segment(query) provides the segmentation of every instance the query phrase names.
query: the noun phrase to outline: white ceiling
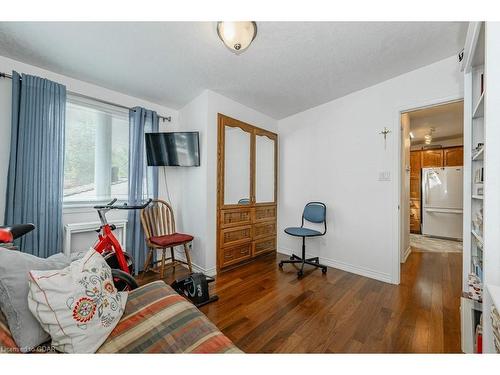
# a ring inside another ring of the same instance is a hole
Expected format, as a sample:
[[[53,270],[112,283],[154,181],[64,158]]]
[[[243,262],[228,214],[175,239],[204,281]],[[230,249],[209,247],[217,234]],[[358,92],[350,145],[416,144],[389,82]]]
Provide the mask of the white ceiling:
[[[258,22],[258,36],[248,50],[239,56],[233,54],[223,46],[216,34],[214,22],[182,22],[136,23],[111,22],[97,23],[11,23],[1,22],[0,27],[0,54],[27,63],[176,109],[181,108],[205,89],[210,89],[277,119],[283,118],[458,53],[464,44],[467,23],[431,22]]]
[[[422,143],[426,134],[429,134],[432,127],[436,130],[431,134],[435,141],[453,138],[463,137],[463,101],[459,101],[452,103],[436,106],[415,111],[409,112],[410,124],[410,130],[414,136],[411,143],[414,144]]]

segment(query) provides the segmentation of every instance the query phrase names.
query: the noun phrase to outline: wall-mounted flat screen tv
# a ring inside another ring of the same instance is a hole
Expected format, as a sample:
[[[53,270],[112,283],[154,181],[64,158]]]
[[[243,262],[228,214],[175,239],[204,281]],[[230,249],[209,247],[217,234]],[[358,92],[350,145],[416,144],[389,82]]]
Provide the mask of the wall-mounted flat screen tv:
[[[160,133],[145,133],[145,141],[147,157],[148,166],[176,166],[187,167],[200,166],[199,139],[199,132],[162,132]]]

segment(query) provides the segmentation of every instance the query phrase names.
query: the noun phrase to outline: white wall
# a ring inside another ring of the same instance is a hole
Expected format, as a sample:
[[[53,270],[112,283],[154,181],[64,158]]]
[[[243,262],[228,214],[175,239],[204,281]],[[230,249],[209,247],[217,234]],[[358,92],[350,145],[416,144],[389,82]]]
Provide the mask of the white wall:
[[[0,56],[0,72],[9,73],[13,70],[50,79],[65,85],[68,91],[85,95],[129,107],[140,106],[157,111],[161,115],[172,116],[172,123],[159,123],[162,129],[170,127],[174,128],[178,126],[178,114],[175,110],[137,98],[65,76],[30,65]],[[11,80],[1,78],[0,83],[0,222],[3,222],[5,206],[6,186],[10,145],[10,133],[11,121],[10,117],[11,105]],[[96,212],[90,207],[81,207],[79,208],[64,209],[63,223],[88,222],[99,221]],[[94,242],[93,237],[85,236],[79,236],[82,240],[73,245],[79,249],[88,247]],[[126,211],[113,211],[108,214],[109,219],[126,217]],[[172,181],[172,189],[176,191],[175,181]]]
[[[198,131],[200,139],[200,167],[166,167],[168,181],[176,180],[178,192],[171,192],[172,200],[179,202],[173,207],[176,211],[177,231],[191,234],[195,237],[191,253],[192,262],[206,273],[207,268],[205,255],[208,250],[207,237],[207,156],[208,152],[207,145],[207,124],[208,96],[207,92],[203,92],[179,111],[179,121],[183,131]],[[163,192],[160,188],[160,197]]]
[[[278,248],[286,254],[301,248],[298,240],[283,234],[283,228],[299,224],[301,213],[306,202],[316,200],[325,202],[328,207],[327,213],[329,230],[325,237],[307,240],[309,256],[318,255],[325,264],[352,272],[388,282],[399,283],[399,216],[398,207],[400,196],[400,111],[417,108],[432,103],[463,97],[463,87],[456,56],[446,59],[354,93],[279,121],[278,126],[280,137],[280,176]],[[377,181],[381,171],[390,171],[391,181]],[[391,129],[385,149],[383,136],[379,134],[384,127]]]

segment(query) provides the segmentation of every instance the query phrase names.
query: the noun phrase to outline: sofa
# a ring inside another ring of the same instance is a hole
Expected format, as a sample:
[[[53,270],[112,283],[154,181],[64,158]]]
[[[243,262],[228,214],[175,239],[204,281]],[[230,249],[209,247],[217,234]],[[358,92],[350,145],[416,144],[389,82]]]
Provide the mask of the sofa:
[[[191,303],[162,281],[157,281],[145,285],[134,290],[129,293],[124,313],[120,321],[96,353],[242,353],[239,349],[202,313]],[[20,353],[9,331],[5,318],[0,311],[0,353]],[[40,353],[55,352],[49,342],[36,348],[33,352]]]

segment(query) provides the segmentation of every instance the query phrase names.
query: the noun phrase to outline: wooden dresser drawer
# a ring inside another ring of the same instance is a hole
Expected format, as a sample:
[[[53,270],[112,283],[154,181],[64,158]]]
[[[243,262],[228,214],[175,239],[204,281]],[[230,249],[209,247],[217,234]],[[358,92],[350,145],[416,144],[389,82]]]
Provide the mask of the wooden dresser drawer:
[[[255,256],[264,253],[271,252],[276,250],[276,238],[275,236],[270,238],[257,240],[258,241],[254,241],[253,252],[253,256]]]
[[[248,259],[252,257],[252,246],[251,242],[246,244],[222,249],[221,260],[221,267],[229,266],[230,265]]]
[[[220,221],[220,227],[224,228],[237,226],[248,225],[252,223],[252,213],[250,208],[237,208],[235,209],[221,210],[219,219]]]
[[[255,207],[255,222],[272,221],[276,219],[276,206],[259,206]]]
[[[254,240],[258,239],[272,236],[276,234],[276,224],[275,220],[270,222],[266,222],[260,223],[254,225]]]
[[[237,245],[247,242],[251,242],[252,238],[252,228],[250,224],[246,226],[225,228],[220,231],[220,243],[221,247],[225,247]]]

